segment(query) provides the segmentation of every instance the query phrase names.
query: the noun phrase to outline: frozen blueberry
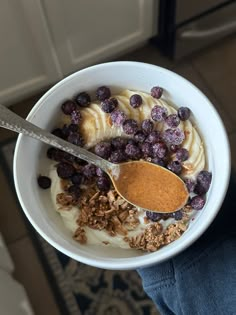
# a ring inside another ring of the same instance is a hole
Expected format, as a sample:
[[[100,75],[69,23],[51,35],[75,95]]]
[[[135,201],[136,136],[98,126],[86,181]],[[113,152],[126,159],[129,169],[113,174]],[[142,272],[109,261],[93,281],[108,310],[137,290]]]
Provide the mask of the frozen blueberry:
[[[137,160],[141,158],[141,151],[139,147],[135,145],[131,144],[127,144],[125,150],[126,155],[131,159],[133,160]]]
[[[153,155],[153,151],[152,144],[151,144],[147,142],[146,142],[142,144],[141,145],[140,147],[144,157],[152,157]]]
[[[138,130],[134,135],[134,138],[137,142],[142,143],[145,141],[146,137],[146,136],[142,130]]]
[[[184,161],[186,161],[189,157],[189,152],[188,150],[184,148],[181,148],[176,151],[176,155],[175,155],[177,160],[181,162]]]
[[[172,215],[173,218],[178,221],[181,220],[182,220],[183,216],[183,214],[182,210],[177,210],[179,211],[174,212]]]
[[[170,114],[170,116],[169,114],[165,120],[165,122],[169,127],[173,128],[175,128],[180,124],[180,120],[179,117],[175,114]]]
[[[192,179],[188,179],[188,178],[184,180],[185,184],[187,188],[188,192],[193,192],[196,185],[196,182]]]
[[[83,146],[84,144],[84,140],[80,134],[76,132],[72,133],[68,136],[67,140],[69,140],[67,141],[75,145],[79,146]]]
[[[174,153],[176,153],[179,148],[180,150],[180,145],[176,145],[172,144],[169,146],[170,151]]]
[[[107,175],[106,174],[101,168],[97,167],[96,171],[96,175],[99,177]]]
[[[154,157],[151,161],[151,162],[160,166],[165,167],[166,166],[166,162],[162,159],[158,157]]]
[[[54,129],[51,133],[56,136],[60,138],[64,139],[64,136],[61,128],[58,128]]]
[[[80,120],[81,122],[82,117],[81,113],[78,109],[73,111],[72,110],[71,116],[71,120],[72,124],[79,124]]]
[[[47,151],[47,157],[50,159],[54,160],[58,162],[73,162],[75,159],[76,158],[72,155],[68,153],[58,149],[54,148],[49,148]]]
[[[159,142],[161,138],[161,134],[160,131],[156,130],[153,130],[148,136],[145,141],[146,142],[153,144]]]
[[[78,172],[74,174],[73,174],[71,178],[71,182],[75,185],[79,185],[83,183],[84,183],[84,174],[83,176],[82,172]]]
[[[76,103],[70,100],[67,100],[69,101],[64,102],[61,107],[62,110],[65,115],[71,115],[72,112],[76,110],[77,107]]]
[[[113,151],[112,152],[110,156],[109,161],[113,163],[118,163],[125,162],[127,159],[127,157],[125,153],[122,149],[118,149]]]
[[[73,184],[75,185],[71,185],[68,189],[68,193],[69,193],[75,197],[77,200],[80,196],[81,191],[79,185]]]
[[[151,118],[155,121],[156,121],[160,122],[165,120],[167,116],[168,113],[166,108],[162,106],[156,105],[152,108],[151,113]]]
[[[104,177],[98,177],[96,181],[97,186],[100,191],[107,192],[110,190],[111,183],[109,178],[106,176],[102,176]]]
[[[88,93],[86,92],[83,92],[79,93],[76,97],[76,99],[75,99],[78,105],[82,107],[86,107],[91,103],[91,99]]]
[[[63,179],[67,179],[71,177],[75,172],[75,169],[73,165],[72,165],[68,163],[62,162],[57,165],[57,173],[59,177]]]
[[[156,86],[152,88],[151,91],[151,96],[157,99],[161,98],[161,97],[163,93],[163,88],[159,87],[160,86]]]
[[[191,112],[189,108],[187,107],[180,107],[177,112],[180,119],[180,120],[185,121],[188,119],[189,119]]]
[[[123,130],[126,134],[130,135],[135,134],[138,130],[138,126],[137,122],[133,119],[128,119],[124,121],[123,126]]]
[[[165,143],[163,142],[158,142],[152,145],[154,146],[152,146],[153,152],[153,156],[156,157],[162,158],[166,157],[167,153],[168,153],[168,149]]]
[[[127,139],[127,144],[138,145],[138,144],[134,139],[130,138],[131,139]]]
[[[37,180],[38,184],[42,189],[46,189],[50,188],[51,184],[51,179],[49,177],[40,175],[41,176],[38,176]]]
[[[107,99],[111,96],[111,92],[109,88],[105,86],[102,86],[98,88],[96,92],[96,96],[98,100],[103,101],[106,99]]]
[[[110,115],[112,123],[117,126],[122,126],[122,125],[126,119],[126,116],[124,112],[118,109],[117,109],[113,111],[112,111]]]
[[[93,164],[88,164],[84,166],[82,170],[83,175],[88,178],[92,178],[96,176],[96,169],[97,169],[95,165]]]
[[[185,139],[185,135],[183,131],[181,129],[177,128],[175,129],[167,129],[163,132],[162,137],[163,140],[168,144],[180,145],[184,140]]]
[[[205,201],[203,197],[199,196],[195,196],[191,199],[190,204],[191,205],[193,209],[197,210],[201,210],[204,206],[205,205]]]
[[[111,144],[114,149],[125,149],[125,147],[127,143],[127,139],[120,137],[115,137],[117,138],[114,138],[111,140]]]
[[[182,166],[180,162],[178,161],[171,161],[171,162],[167,164],[167,168],[174,173],[178,175],[180,175],[180,174],[182,170]]]
[[[212,177],[212,173],[207,171],[202,171],[198,174],[197,178],[197,182],[194,191],[196,194],[201,195],[205,194],[209,189],[211,183]]]
[[[134,108],[139,108],[137,107],[141,106],[142,102],[142,97],[138,94],[133,94],[130,98],[130,105]]]
[[[104,141],[101,142],[97,144],[96,145],[94,150],[97,155],[105,159],[108,159],[109,155],[110,157],[111,151],[111,143]]]
[[[116,99],[115,98],[111,98],[109,99],[105,99],[105,100],[101,102],[101,109],[106,113],[111,113],[118,105],[118,103]]]
[[[143,131],[147,134],[150,134],[152,131],[154,127],[154,126],[153,122],[149,119],[146,119],[142,121],[141,127]]]
[[[155,222],[161,219],[162,217],[163,216],[159,213],[148,211],[146,211],[146,215],[149,220],[150,218],[150,220]]]

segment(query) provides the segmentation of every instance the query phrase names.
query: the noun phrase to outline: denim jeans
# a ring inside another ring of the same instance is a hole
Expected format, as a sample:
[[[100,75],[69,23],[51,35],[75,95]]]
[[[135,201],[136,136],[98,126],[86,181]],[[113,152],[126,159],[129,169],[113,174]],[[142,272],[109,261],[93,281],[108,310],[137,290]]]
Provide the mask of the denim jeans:
[[[199,240],[186,250],[172,259],[157,265],[146,268],[141,268],[137,270],[142,279],[144,289],[156,304],[159,311],[164,315],[236,315],[236,184],[235,177],[232,176],[226,197],[221,209],[216,218],[212,224]]]

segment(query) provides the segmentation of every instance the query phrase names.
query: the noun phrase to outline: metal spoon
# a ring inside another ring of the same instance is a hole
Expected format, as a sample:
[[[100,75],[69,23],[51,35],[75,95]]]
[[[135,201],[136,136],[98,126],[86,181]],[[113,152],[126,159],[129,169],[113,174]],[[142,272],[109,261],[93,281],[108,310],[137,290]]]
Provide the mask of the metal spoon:
[[[108,174],[118,194],[129,202],[138,207],[155,212],[165,213],[177,211],[185,205],[188,199],[189,194],[183,181],[173,173],[161,166],[143,161],[134,161],[118,164],[114,164],[99,157],[91,152],[57,137],[49,132],[40,128],[17,115],[5,107],[0,104],[0,127],[17,132],[41,141],[95,165],[100,168]]]

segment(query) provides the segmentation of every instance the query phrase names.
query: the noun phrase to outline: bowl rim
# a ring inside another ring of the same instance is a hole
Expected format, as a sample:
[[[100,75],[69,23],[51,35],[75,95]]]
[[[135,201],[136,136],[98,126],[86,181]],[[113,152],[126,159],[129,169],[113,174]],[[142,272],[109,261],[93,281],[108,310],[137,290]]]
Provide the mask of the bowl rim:
[[[78,261],[91,266],[113,270],[127,270],[146,267],[162,262],[175,256],[184,250],[192,244],[203,234],[213,221],[219,211],[224,199],[228,188],[231,170],[231,161],[230,146],[225,127],[219,114],[208,98],[192,83],[183,77],[172,71],[159,66],[142,62],[130,61],[113,61],[99,64],[82,69],[64,78],[54,85],[38,100],[29,113],[26,119],[30,121],[32,120],[37,110],[39,110],[46,99],[66,82],[68,82],[76,77],[81,73],[93,71],[100,68],[115,66],[128,66],[148,68],[152,68],[168,75],[182,81],[196,91],[213,110],[218,119],[219,129],[221,130],[224,140],[226,149],[225,153],[228,163],[224,165],[225,175],[222,179],[222,187],[224,187],[221,195],[219,198],[218,206],[212,211],[205,213],[206,218],[198,228],[193,230],[188,239],[183,242],[178,242],[181,238],[175,241],[175,247],[169,252],[159,252],[159,251],[138,257],[122,258],[106,259],[98,258],[94,259],[90,257],[92,255],[83,255],[76,254],[60,245],[60,241],[54,241],[32,218],[27,208],[21,195],[20,186],[17,175],[18,155],[22,140],[25,136],[21,134],[18,136],[15,148],[13,163],[13,175],[15,187],[18,199],[25,214],[28,219],[37,232],[50,244],[58,250],[68,256]]]

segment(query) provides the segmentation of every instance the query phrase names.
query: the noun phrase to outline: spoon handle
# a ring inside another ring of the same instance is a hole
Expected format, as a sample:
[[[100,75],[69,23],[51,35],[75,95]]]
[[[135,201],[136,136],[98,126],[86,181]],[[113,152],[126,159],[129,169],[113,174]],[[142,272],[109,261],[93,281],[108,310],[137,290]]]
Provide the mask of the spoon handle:
[[[0,127],[19,133],[26,135],[35,139],[43,142],[75,156],[90,163],[94,164],[102,169],[106,172],[112,169],[117,166],[107,161],[88,151],[82,148],[57,137],[49,132],[40,128],[26,120],[22,118],[8,109],[4,106],[0,104]]]

